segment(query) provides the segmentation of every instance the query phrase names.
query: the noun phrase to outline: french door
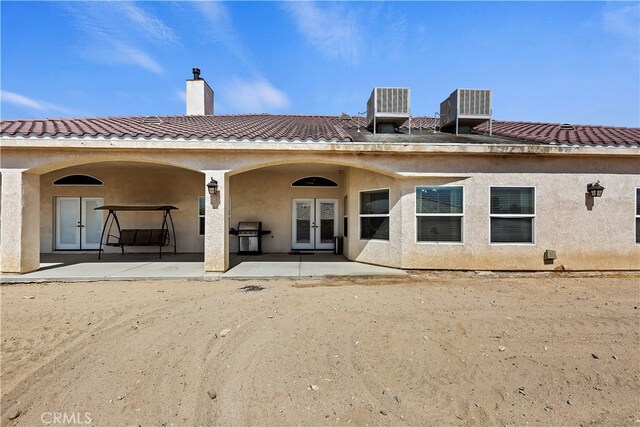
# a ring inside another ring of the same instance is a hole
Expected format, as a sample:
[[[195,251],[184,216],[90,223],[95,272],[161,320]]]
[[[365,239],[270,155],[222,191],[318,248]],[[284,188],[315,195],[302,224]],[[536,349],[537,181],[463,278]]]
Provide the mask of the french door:
[[[334,249],[334,238],[337,234],[337,225],[338,207],[336,199],[293,199],[292,208],[292,249],[303,250],[330,250]]]
[[[57,250],[99,249],[102,227],[103,216],[101,212],[93,209],[103,205],[103,198],[95,197],[58,197],[56,200],[56,236],[55,245]]]

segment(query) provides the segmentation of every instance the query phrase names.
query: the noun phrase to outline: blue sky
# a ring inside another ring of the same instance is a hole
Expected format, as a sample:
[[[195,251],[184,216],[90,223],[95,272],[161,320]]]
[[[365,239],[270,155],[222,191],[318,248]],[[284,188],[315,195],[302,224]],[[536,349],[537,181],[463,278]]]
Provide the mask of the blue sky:
[[[268,2],[1,2],[1,114],[4,119],[15,118],[185,114],[185,80],[191,77],[191,67],[198,67],[215,92],[215,113],[356,114],[364,109],[373,86],[399,86],[412,88],[412,115],[432,115],[452,90],[459,87],[492,89],[494,93],[494,119],[640,127],[640,7],[638,2]]]

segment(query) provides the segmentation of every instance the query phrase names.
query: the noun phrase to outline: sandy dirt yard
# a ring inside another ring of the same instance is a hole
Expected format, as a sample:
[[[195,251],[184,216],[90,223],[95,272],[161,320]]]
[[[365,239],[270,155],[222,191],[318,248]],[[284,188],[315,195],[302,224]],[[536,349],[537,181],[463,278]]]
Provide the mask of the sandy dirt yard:
[[[207,282],[185,281],[65,283],[1,286],[2,425],[87,424],[104,426],[133,425],[395,425],[640,425],[640,275],[618,275],[419,273],[406,278],[226,281]]]

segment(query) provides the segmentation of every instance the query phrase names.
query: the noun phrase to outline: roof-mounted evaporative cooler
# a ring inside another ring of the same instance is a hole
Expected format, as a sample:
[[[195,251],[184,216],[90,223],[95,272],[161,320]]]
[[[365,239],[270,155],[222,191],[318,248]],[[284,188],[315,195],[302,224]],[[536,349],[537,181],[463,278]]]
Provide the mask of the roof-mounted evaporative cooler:
[[[410,88],[405,88],[375,87],[372,92],[367,104],[367,127],[374,133],[394,133],[396,128],[401,126],[410,116]]]
[[[440,105],[440,129],[443,131],[457,134],[462,133],[471,133],[471,129],[480,124],[491,120],[492,110],[492,91],[483,89],[456,89]]]

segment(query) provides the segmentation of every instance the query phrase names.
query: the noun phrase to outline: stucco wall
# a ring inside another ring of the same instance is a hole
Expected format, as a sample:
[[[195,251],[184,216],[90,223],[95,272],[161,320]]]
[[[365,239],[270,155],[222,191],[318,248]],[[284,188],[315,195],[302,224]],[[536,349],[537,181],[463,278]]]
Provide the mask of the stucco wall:
[[[399,266],[401,262],[403,245],[402,238],[402,208],[399,189],[400,181],[385,175],[359,169],[351,168],[349,175],[349,228],[347,257],[352,260],[389,266]],[[389,189],[389,206],[390,210],[389,227],[389,241],[377,240],[360,240],[359,200],[360,192],[374,189]]]
[[[606,187],[603,197],[594,199],[586,196],[586,184],[594,181],[594,176],[586,174],[540,174],[522,173],[501,175],[489,174],[477,174],[466,179],[452,180],[413,180],[403,185],[405,205],[403,216],[405,239],[402,264],[403,268],[484,269],[544,269],[565,268],[569,269],[640,268],[640,246],[635,243],[634,227],[635,189],[640,183],[637,179],[629,176],[610,174],[596,176]],[[416,243],[415,185],[435,185],[447,181],[451,185],[463,185],[464,193],[464,244],[431,243]],[[490,244],[489,198],[491,185],[496,186],[535,186],[536,208],[533,244]],[[546,249],[555,250],[558,257],[553,264],[544,264],[543,254]]]
[[[262,245],[263,252],[287,253],[291,251],[292,235],[292,200],[298,198],[317,198],[336,199],[338,203],[338,235],[342,235],[342,211],[344,188],[344,172],[327,171],[323,168],[319,169],[311,165],[306,165],[298,171],[275,168],[259,169],[231,176],[230,180],[231,202],[231,227],[237,227],[239,221],[262,221],[264,229],[271,230],[271,234],[263,236]],[[298,179],[309,176],[321,176],[332,180],[338,183],[338,187],[330,188],[308,187],[292,187],[291,184]],[[230,253],[237,253],[237,238],[233,235],[230,239]]]
[[[458,158],[455,169],[469,170],[468,177],[407,179],[401,186],[403,205],[402,218],[404,235],[401,267],[405,268],[538,270],[561,269],[640,269],[640,245],[635,244],[635,188],[640,186],[637,162],[631,159],[600,159],[595,164],[586,159],[546,159],[542,162],[504,158],[499,160]],[[415,185],[460,185],[464,186],[464,244],[437,243],[416,243]],[[490,244],[490,186],[535,186],[536,209],[534,244]],[[606,188],[602,197],[593,199],[586,195],[586,185],[599,179]],[[543,254],[546,249],[556,250],[558,258],[551,264],[545,264]]]
[[[408,268],[492,269],[552,269],[562,266],[568,269],[640,269],[640,246],[634,242],[635,188],[640,186],[640,164],[636,149],[626,148],[519,147],[447,146],[407,147],[403,145],[381,144],[369,147],[352,144],[283,144],[221,143],[220,148],[205,150],[205,143],[193,143],[198,149],[184,148],[164,151],[153,145],[161,142],[134,142],[125,149],[116,147],[120,142],[99,141],[100,149],[86,147],[63,150],[59,147],[3,149],[2,168],[23,168],[36,175],[42,173],[40,198],[41,250],[51,250],[53,213],[52,202],[54,196],[71,195],[102,196],[108,204],[174,204],[181,209],[175,214],[179,251],[203,251],[203,239],[197,235],[197,199],[210,175],[217,171],[231,171],[225,197],[231,196],[229,225],[236,226],[239,220],[258,219],[274,233],[264,239],[264,252],[288,252],[291,248],[291,198],[324,197],[337,199],[342,210],[344,193],[349,196],[349,236],[344,248],[350,260]],[[459,182],[465,190],[464,244],[419,244],[415,242],[415,186]],[[535,243],[527,245],[493,245],[489,243],[489,189],[491,185],[536,187]],[[377,188],[390,188],[391,217],[389,242],[359,240],[358,191]],[[139,164],[133,168],[112,164],[112,170],[96,171],[96,163],[49,172],[54,168],[76,162],[109,160],[116,162],[128,161],[169,162],[208,172],[204,174],[183,169]],[[87,173],[103,180],[105,187],[75,189],[50,186],[53,179],[67,173]],[[295,179],[310,175],[328,176],[341,184],[337,189],[294,189],[289,186]],[[597,180],[606,188],[603,197],[595,199],[591,210],[586,205],[586,185]],[[272,166],[286,163],[303,164],[303,170],[296,173]],[[544,249],[555,249],[559,258],[552,264],[544,264]],[[129,222],[133,226],[147,227],[156,220],[147,218]],[[229,239],[229,252],[236,252],[236,238]],[[316,171],[330,166],[336,169],[334,175]],[[216,236],[210,245],[224,244],[223,236]],[[342,212],[338,212],[339,234],[342,234]],[[211,215],[223,217],[224,211],[211,209]],[[3,230],[7,216],[2,205]],[[252,170],[256,165],[269,167]],[[3,198],[6,187],[3,175]]]
[[[198,196],[204,195],[204,177],[202,173],[177,168],[130,163],[121,165],[105,164],[95,164],[68,168],[41,175],[40,210],[40,252],[51,252],[54,248],[54,225],[55,197],[63,196],[84,197],[104,197],[104,205],[174,205],[180,210],[171,212],[176,228],[177,248],[179,252],[203,252],[203,236],[198,236]],[[160,228],[162,221],[162,212],[118,212],[122,228]],[[52,181],[69,174],[85,174],[93,176],[103,181],[104,186],[54,186]],[[125,251],[156,251],[153,247],[129,247]],[[118,252],[119,248],[107,247],[106,252]]]

